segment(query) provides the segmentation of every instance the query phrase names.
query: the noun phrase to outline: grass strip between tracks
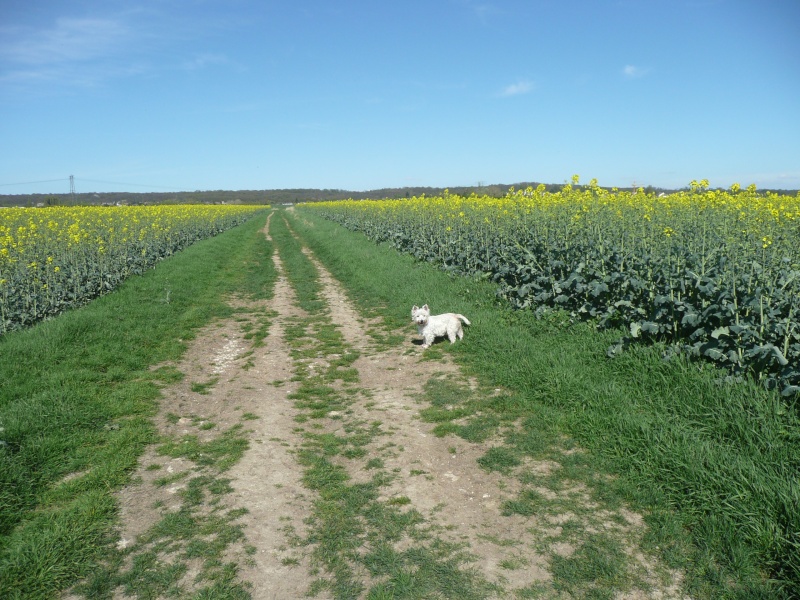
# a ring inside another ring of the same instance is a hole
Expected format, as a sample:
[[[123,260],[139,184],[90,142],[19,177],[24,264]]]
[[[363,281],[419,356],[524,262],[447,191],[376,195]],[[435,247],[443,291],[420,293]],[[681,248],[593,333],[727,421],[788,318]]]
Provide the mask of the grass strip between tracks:
[[[278,249],[288,279],[306,313],[292,322],[285,333],[295,366],[294,380],[300,385],[290,396],[299,412],[296,418],[304,443],[296,454],[303,471],[303,484],[315,493],[305,538],[289,530],[288,537],[296,547],[311,547],[312,564],[317,566],[312,574],[309,593],[313,596],[324,590],[341,600],[365,596],[371,600],[440,597],[478,600],[490,596],[496,588],[468,565],[472,559],[463,545],[439,539],[435,526],[427,522],[418,510],[403,508],[410,500],[402,496],[380,501],[380,490],[398,476],[384,468],[382,454],[395,451],[392,447],[367,448],[386,433],[386,425],[377,419],[367,422],[354,416],[351,406],[356,401],[365,399],[358,385],[358,371],[351,367],[360,354],[348,345],[330,318],[316,269],[278,212],[271,222],[270,231]],[[354,482],[341,461],[364,459],[370,452],[367,468],[372,475],[367,482]],[[325,431],[323,423],[332,415],[342,433]],[[405,548],[399,551],[395,545],[402,539],[406,540]],[[318,369],[309,369],[309,362],[316,364]]]

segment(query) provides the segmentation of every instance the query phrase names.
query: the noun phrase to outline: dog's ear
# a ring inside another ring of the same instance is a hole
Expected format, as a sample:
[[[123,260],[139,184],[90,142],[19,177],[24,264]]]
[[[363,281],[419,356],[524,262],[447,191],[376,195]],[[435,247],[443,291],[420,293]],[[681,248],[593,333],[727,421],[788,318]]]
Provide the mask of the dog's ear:
[[[421,308],[424,310],[429,310],[429,308],[427,304],[426,304]]]
[[[418,306],[416,305],[415,304],[412,308],[412,311],[414,311],[418,310]]]

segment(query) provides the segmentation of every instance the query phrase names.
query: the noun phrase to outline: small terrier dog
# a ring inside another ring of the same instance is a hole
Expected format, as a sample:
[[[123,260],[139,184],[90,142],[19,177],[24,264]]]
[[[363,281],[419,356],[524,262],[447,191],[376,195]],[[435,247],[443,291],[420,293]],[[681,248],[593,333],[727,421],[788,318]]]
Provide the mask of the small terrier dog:
[[[467,325],[471,324],[469,320],[461,314],[449,313],[438,315],[430,315],[430,310],[427,304],[420,307],[413,305],[411,312],[411,318],[417,325],[419,334],[423,336],[423,349],[429,348],[437,337],[447,336],[451,344],[455,342],[456,338],[463,339],[463,333],[462,322]]]

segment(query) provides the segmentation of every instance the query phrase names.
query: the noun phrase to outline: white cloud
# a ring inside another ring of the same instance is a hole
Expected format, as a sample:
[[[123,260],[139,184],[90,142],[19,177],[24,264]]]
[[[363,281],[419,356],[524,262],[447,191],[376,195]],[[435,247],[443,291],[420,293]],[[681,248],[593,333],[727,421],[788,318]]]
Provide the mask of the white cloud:
[[[13,86],[18,91],[49,85],[50,93],[60,85],[71,87],[91,87],[115,77],[136,75],[147,68],[138,59],[118,60],[138,37],[135,31],[120,18],[57,18],[50,26],[39,29],[22,26],[9,26],[0,28],[0,80],[6,87]]]
[[[183,65],[184,69],[192,71],[202,69],[213,66],[236,66],[233,62],[224,55],[220,54],[206,53],[202,53],[187,61]]]
[[[456,2],[470,11],[482,22],[486,21],[487,17],[493,16],[501,13],[500,9],[492,3],[487,2],[483,2],[479,0],[456,0]]]
[[[626,65],[622,71],[623,75],[628,78],[639,78],[643,77],[649,73],[651,69],[647,68],[638,67],[633,65]]]
[[[204,34],[218,24],[185,23],[160,12],[129,10],[112,16],[96,17],[60,17],[41,28],[19,25],[0,25],[0,84],[7,88],[13,86],[17,92],[49,86],[49,94],[60,88],[82,88],[100,86],[115,79],[147,76],[176,70],[199,71],[213,67],[222,67],[242,72],[246,70],[241,64],[220,53],[196,51],[187,53],[176,50],[191,42],[196,47],[204,38]],[[184,59],[175,58],[184,54]]]
[[[751,183],[755,183],[758,188],[763,189],[798,189],[800,186],[800,171],[789,172],[770,172],[752,173],[740,176],[737,180],[744,188]]]
[[[521,80],[516,83],[507,86],[500,94],[502,97],[506,97],[530,93],[534,89],[534,85],[532,82],[525,80]]]
[[[127,28],[117,20],[90,18],[59,18],[52,28],[40,31],[18,28],[9,28],[4,30],[4,37],[9,41],[0,45],[0,57],[9,62],[24,65],[50,65],[67,62],[91,60],[105,55],[117,48],[128,36]]]
[[[487,17],[498,12],[497,8],[491,4],[482,3],[480,4],[473,4],[472,8],[476,15],[479,19],[483,20]]]

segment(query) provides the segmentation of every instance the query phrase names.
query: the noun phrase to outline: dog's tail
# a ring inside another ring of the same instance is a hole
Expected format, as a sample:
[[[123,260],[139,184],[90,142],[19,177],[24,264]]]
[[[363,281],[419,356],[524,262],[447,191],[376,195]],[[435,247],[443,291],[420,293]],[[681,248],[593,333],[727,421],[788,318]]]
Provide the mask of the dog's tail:
[[[460,314],[456,314],[455,316],[459,319],[465,324],[467,325],[471,325],[470,321],[464,316]]]

